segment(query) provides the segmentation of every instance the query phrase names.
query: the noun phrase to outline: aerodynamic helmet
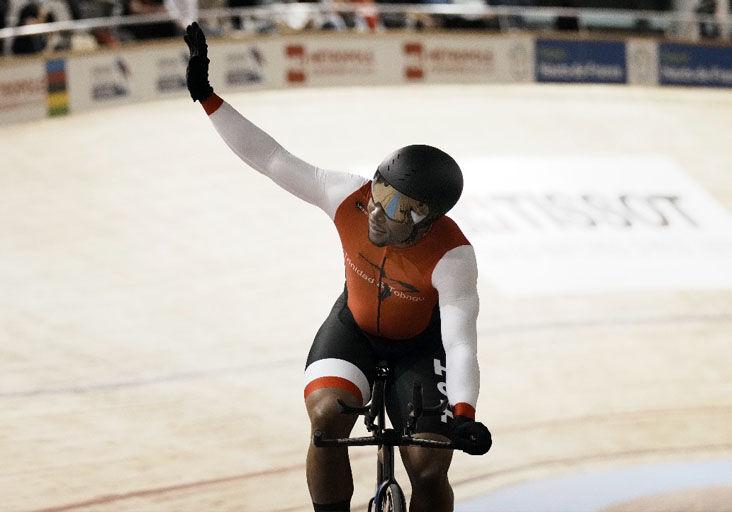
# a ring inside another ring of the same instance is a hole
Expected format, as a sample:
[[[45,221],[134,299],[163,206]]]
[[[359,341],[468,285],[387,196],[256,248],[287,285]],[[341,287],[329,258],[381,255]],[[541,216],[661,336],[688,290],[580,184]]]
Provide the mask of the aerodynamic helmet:
[[[376,177],[380,177],[398,192],[425,204],[429,210],[428,217],[432,220],[448,212],[457,202],[461,195],[463,187],[463,179],[462,172],[458,164],[451,156],[437,148],[427,145],[411,145],[401,148],[389,155],[377,168]]]

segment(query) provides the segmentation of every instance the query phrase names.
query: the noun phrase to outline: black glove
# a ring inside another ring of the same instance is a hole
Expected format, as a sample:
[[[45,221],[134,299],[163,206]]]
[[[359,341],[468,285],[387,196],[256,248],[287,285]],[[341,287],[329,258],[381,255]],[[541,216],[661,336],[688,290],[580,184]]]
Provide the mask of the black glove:
[[[204,33],[196,22],[194,22],[186,28],[186,34],[184,38],[189,50],[190,54],[189,60],[186,72],[186,78],[187,86],[193,101],[203,101],[213,94],[213,89],[209,83],[208,78],[208,66],[210,61],[207,56],[207,45]]]
[[[486,426],[469,418],[461,416],[456,416],[454,420],[452,436],[455,447],[460,450],[472,455],[482,455],[488,452],[492,445],[492,438],[490,433]]]

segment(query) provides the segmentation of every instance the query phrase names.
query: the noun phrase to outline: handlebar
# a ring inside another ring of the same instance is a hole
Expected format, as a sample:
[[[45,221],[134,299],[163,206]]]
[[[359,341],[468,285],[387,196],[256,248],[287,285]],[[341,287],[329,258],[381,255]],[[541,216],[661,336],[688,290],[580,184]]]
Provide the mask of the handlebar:
[[[448,408],[448,400],[442,399],[436,406],[424,407],[421,383],[415,382],[413,386],[413,392],[412,401],[408,403],[408,416],[404,431],[405,436],[410,436],[415,432],[418,419],[424,416],[435,416],[440,415]],[[375,421],[384,406],[383,401],[383,383],[374,385],[374,391],[372,399],[369,404],[359,407],[350,406],[341,399],[336,399],[341,408],[341,414],[361,415],[365,416],[365,420],[369,431],[375,431]]]
[[[341,408],[341,414],[361,415],[365,416],[365,422],[368,429],[373,435],[366,437],[335,439],[327,439],[322,431],[316,431],[313,435],[313,442],[316,447],[361,446],[377,445],[398,446],[416,446],[445,449],[456,449],[454,443],[427,439],[413,438],[419,417],[440,415],[448,408],[448,401],[444,399],[434,406],[424,407],[421,382],[414,382],[412,401],[408,403],[408,416],[402,435],[393,429],[381,429],[376,425],[375,421],[384,408],[384,386],[387,370],[379,366],[381,371],[373,388],[373,396],[369,404],[359,407],[350,406],[340,399],[336,400]]]
[[[456,449],[454,442],[449,442],[426,439],[415,438],[409,435],[399,435],[394,429],[387,429],[382,433],[371,436],[353,438],[333,439],[329,439],[325,437],[325,433],[321,431],[315,431],[313,435],[313,442],[316,447],[332,447],[355,446],[377,446],[381,445],[392,446],[417,446],[444,449]]]

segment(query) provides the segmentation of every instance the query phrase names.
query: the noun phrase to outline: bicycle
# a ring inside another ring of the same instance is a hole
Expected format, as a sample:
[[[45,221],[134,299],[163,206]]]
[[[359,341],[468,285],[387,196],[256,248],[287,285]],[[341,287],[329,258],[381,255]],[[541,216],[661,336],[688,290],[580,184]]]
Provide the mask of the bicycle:
[[[364,415],[365,424],[372,436],[336,439],[327,439],[322,431],[314,431],[313,442],[316,447],[369,446],[378,445],[376,494],[369,501],[368,512],[407,512],[405,496],[394,476],[394,447],[406,445],[445,449],[455,449],[454,442],[450,442],[422,439],[412,437],[416,429],[417,421],[424,416],[440,415],[446,410],[448,403],[444,398],[437,406],[424,407],[422,401],[422,388],[419,382],[414,382],[412,401],[408,404],[409,414],[403,433],[385,427],[385,404],[384,399],[387,379],[391,370],[385,360],[377,363],[375,380],[372,389],[372,398],[369,404],[362,407],[351,407],[338,398],[342,414]]]

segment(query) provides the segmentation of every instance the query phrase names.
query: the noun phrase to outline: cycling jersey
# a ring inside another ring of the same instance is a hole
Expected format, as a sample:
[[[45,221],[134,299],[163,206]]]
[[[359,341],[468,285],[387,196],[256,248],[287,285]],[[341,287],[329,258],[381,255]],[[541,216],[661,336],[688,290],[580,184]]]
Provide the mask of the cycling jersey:
[[[437,263],[447,251],[469,243],[452,219],[444,216],[434,221],[429,233],[409,247],[377,246],[370,242],[368,235],[368,216],[365,206],[368,202],[371,188],[369,182],[347,197],[338,208],[334,219],[343,246],[344,254],[346,283],[348,291],[348,305],[359,327],[370,334],[397,340],[414,337],[424,330],[429,322],[438,301],[438,294],[432,283],[432,273]]]

